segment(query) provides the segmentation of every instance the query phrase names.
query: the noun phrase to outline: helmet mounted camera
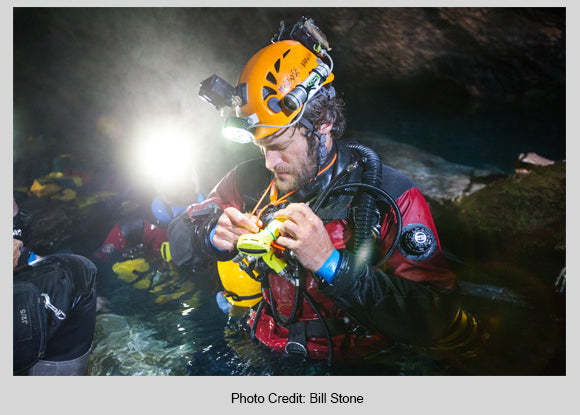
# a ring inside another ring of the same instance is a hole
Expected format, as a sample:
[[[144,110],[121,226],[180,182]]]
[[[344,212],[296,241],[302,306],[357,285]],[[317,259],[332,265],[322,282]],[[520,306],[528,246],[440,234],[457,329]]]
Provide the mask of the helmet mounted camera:
[[[214,74],[201,82],[200,85],[199,95],[201,99],[209,103],[216,110],[220,111],[224,108],[231,108],[237,105],[243,105],[244,103],[241,99],[239,92],[237,92],[235,87],[216,74]]]

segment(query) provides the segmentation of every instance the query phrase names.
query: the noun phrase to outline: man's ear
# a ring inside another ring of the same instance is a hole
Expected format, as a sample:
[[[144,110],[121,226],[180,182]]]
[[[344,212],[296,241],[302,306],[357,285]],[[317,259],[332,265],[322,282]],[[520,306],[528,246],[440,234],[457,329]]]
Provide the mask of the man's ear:
[[[333,122],[330,122],[322,124],[317,131],[321,134],[329,135],[331,131],[333,126]]]

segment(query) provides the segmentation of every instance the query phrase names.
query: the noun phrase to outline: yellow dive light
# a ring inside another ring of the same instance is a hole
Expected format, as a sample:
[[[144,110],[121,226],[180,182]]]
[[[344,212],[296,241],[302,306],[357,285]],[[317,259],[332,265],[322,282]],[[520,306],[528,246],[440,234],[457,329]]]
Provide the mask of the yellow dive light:
[[[261,257],[275,272],[280,273],[288,264],[282,259],[277,257],[272,247],[272,242],[276,240],[279,236],[279,230],[283,221],[276,219],[268,224],[263,230],[255,234],[246,234],[238,237],[237,248],[242,255]]]

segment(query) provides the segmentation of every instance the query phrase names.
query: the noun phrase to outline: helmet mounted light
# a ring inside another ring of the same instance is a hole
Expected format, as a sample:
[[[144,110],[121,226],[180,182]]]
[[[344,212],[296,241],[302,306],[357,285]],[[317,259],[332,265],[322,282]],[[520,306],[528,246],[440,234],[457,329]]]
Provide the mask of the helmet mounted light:
[[[323,83],[331,73],[329,66],[319,61],[319,64],[302,83],[298,85],[283,98],[283,103],[285,107],[293,111],[297,110],[318,92],[318,90],[322,87]]]
[[[226,119],[222,131],[222,135],[229,140],[244,144],[252,142],[254,138],[253,127],[259,121],[255,113],[247,117],[243,117],[231,116]]]

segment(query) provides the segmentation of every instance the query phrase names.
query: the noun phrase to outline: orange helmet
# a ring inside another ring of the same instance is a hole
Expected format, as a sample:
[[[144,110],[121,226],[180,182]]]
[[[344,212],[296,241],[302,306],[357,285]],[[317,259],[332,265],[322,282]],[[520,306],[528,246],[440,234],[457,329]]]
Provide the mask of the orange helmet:
[[[317,56],[298,41],[290,40],[284,40],[273,43],[257,52],[248,62],[240,75],[236,89],[242,103],[239,107],[241,117],[253,117],[254,133],[254,140],[258,140],[275,132],[291,123],[294,118],[299,115],[303,105],[294,109],[289,109],[283,102],[284,97],[296,87],[302,83],[318,69],[321,65],[327,68],[326,77],[315,77],[319,87],[333,81],[334,75],[328,68]]]

